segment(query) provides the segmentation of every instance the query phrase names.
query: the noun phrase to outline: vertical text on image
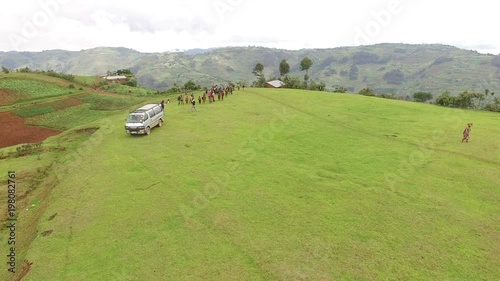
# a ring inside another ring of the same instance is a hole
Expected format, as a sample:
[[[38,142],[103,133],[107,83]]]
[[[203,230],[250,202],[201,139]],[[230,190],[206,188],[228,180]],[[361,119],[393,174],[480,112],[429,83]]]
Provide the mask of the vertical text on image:
[[[16,262],[16,222],[17,218],[16,213],[16,171],[8,171],[8,177],[7,181],[8,191],[7,205],[8,213],[8,223],[5,225],[8,230],[8,236],[7,243],[10,247],[9,248],[8,259],[7,263],[9,266],[8,271],[15,274]]]

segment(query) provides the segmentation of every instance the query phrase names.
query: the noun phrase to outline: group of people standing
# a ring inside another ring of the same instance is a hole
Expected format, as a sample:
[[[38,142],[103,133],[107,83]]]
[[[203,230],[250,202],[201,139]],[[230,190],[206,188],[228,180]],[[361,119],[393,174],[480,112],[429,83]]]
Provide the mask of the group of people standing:
[[[219,85],[215,85],[210,88],[206,88],[203,95],[198,96],[198,104],[205,104],[208,98],[209,103],[215,102],[215,97],[217,97],[217,101],[221,101],[225,99],[223,98],[233,94],[234,87],[230,85],[224,87]],[[183,96],[183,94],[179,95],[177,99],[179,105],[191,104],[192,108],[190,109],[197,111],[196,106],[196,101],[195,97],[193,93],[190,95]]]

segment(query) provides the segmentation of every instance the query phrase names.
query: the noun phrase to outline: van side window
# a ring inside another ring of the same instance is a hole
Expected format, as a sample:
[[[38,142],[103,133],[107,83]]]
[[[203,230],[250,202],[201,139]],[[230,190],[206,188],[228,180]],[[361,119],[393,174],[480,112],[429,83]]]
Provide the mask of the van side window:
[[[155,116],[156,114],[154,110],[150,110],[147,112],[151,118]]]
[[[157,114],[161,113],[162,109],[161,111],[161,107],[156,107],[154,108],[155,114]]]

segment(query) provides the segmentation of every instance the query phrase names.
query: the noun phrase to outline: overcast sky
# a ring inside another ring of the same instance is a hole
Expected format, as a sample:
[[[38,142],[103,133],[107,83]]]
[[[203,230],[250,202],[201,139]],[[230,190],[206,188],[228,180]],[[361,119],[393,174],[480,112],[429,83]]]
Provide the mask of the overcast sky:
[[[500,54],[500,40],[498,30],[496,2],[483,0],[469,1],[393,0],[356,0],[334,1],[318,0],[296,1],[251,0],[185,0],[172,2],[154,0],[116,1],[92,0],[24,0],[20,1],[3,1],[0,13],[1,20],[0,31],[0,51],[38,51],[54,49],[79,50],[103,46],[112,47],[125,47],[144,52],[164,52],[169,50],[234,46],[259,46],[288,49],[315,48],[327,48],[385,43],[440,43],[485,53]]]

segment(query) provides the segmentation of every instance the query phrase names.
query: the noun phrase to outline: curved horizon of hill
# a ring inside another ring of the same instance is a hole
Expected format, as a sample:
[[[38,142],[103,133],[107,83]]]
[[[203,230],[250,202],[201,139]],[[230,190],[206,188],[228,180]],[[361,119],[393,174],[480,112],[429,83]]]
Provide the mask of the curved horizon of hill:
[[[301,80],[305,73],[300,71],[300,60],[306,56],[312,59],[313,64],[309,72],[310,81],[326,83],[326,90],[332,90],[337,87],[345,87],[351,92],[356,92],[368,87],[379,93],[393,93],[401,97],[409,96],[418,91],[431,92],[435,97],[445,91],[450,91],[453,96],[464,91],[483,92],[487,89],[493,93],[500,88],[500,55],[482,54],[477,52],[440,44],[425,44],[419,45],[387,43],[367,46],[314,49],[289,50],[260,47],[228,47],[203,50],[199,49],[169,53],[143,53],[127,48],[114,48],[102,47],[79,51],[50,50],[41,52],[0,52],[0,65],[10,69],[28,67],[32,69],[50,70],[81,75],[99,75],[115,69],[129,69],[137,76],[140,85],[156,89],[166,89],[192,80],[203,86],[222,83],[243,81],[249,83],[255,80],[252,70],[258,62],[263,64],[266,78],[279,77],[279,62],[284,59],[290,64],[290,76],[298,76]]]

